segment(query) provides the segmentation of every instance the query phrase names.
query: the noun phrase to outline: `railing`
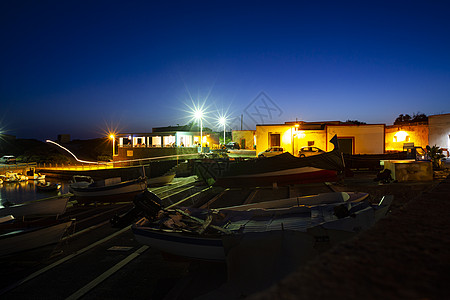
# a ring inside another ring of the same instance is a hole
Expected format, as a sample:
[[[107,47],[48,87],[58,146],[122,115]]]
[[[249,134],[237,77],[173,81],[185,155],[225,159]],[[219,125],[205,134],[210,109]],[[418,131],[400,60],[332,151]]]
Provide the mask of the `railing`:
[[[198,157],[198,152],[193,154],[181,154],[165,156],[157,157],[126,160],[110,162],[105,162],[91,163],[89,164],[85,163],[71,164],[67,164],[47,163],[37,164],[36,169],[57,170],[94,170],[114,168],[123,167],[136,166],[148,164],[151,160],[158,160],[175,159],[178,161],[179,159],[192,158]]]
[[[37,166],[38,165],[34,162],[32,163],[26,163],[8,164],[0,164],[0,172],[2,173],[8,171],[16,170],[21,169],[36,168]]]
[[[110,163],[88,164],[65,164],[59,163],[61,164],[55,163],[44,163],[40,164],[37,164],[36,169],[44,170],[97,170],[101,169],[114,168],[114,166]]]
[[[108,162],[77,163],[75,164],[51,163],[37,163],[35,162],[31,163],[5,164],[0,164],[0,174],[9,171],[21,170],[26,169],[34,168],[37,170],[41,169],[52,170],[91,170],[110,169],[120,167],[124,167],[144,165],[148,163],[153,160],[157,160],[176,159],[176,160],[188,158],[195,158],[199,156],[198,152],[193,154],[181,154],[157,157],[137,159]]]

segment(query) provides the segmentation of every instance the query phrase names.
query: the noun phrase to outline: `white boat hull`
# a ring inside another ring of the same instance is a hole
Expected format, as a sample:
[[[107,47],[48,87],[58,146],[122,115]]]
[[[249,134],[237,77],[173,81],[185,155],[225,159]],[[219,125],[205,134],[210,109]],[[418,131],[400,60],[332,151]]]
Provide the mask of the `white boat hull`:
[[[8,255],[45,246],[58,243],[67,229],[69,228],[72,222],[71,221],[62,223],[51,226],[41,228],[33,230],[23,232],[15,234],[4,235],[0,235],[0,256]]]
[[[14,205],[0,209],[0,216],[8,215],[12,215],[16,218],[20,218],[24,216],[29,216],[52,215],[60,215],[64,213],[66,209],[69,198],[72,194],[67,194],[62,196],[47,198],[43,199],[34,201],[27,202],[22,204]]]
[[[85,182],[76,182],[71,184],[70,187],[71,192],[79,199],[86,199],[97,200],[119,198],[124,195],[136,194],[144,191],[147,186],[146,182],[144,178],[139,179],[100,186],[96,186],[91,183]]]

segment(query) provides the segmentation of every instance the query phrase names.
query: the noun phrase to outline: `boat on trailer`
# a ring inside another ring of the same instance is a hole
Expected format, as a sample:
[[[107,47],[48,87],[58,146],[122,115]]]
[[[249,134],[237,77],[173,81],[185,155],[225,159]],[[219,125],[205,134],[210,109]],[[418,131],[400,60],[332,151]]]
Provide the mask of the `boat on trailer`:
[[[393,199],[393,196],[384,196],[378,204],[372,204],[366,199],[368,195],[364,193],[332,193],[308,197],[291,198],[246,205],[224,208],[216,210],[196,209],[192,208],[171,210],[161,210],[156,218],[148,215],[132,225],[132,230],[137,241],[170,254],[193,259],[219,261],[224,261],[231,245],[236,246],[245,236],[256,234],[269,237],[273,232],[303,232],[298,242],[306,247],[314,247],[318,243],[325,240],[333,244],[369,228],[377,221],[386,214]],[[311,244],[310,240],[317,241]]]

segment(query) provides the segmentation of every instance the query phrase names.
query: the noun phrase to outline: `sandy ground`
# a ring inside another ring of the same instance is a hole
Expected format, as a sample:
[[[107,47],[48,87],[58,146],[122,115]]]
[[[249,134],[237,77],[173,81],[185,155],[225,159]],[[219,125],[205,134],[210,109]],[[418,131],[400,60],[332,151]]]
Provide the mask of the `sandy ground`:
[[[317,257],[267,290],[248,297],[250,299],[450,299],[450,178],[447,171],[436,175],[442,179],[431,182],[395,183],[380,185],[373,182],[373,175],[368,174],[346,179],[344,183],[332,187],[338,190],[369,192],[374,199],[382,195],[393,194],[395,198],[389,215],[377,223],[373,228],[354,238],[338,245]]]

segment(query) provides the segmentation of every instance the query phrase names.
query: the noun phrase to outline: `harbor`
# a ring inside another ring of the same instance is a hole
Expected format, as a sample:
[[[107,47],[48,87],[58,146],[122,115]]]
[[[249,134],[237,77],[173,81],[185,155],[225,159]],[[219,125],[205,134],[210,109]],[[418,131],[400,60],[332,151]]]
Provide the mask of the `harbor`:
[[[450,263],[450,91],[448,83],[450,66],[450,1],[373,2],[299,1],[276,2],[270,1],[132,1],[111,1],[2,1],[2,70],[0,80],[0,299],[154,299],[158,300],[325,299],[449,299]]]
[[[381,297],[397,298],[398,289],[392,287],[403,283],[389,275],[395,271],[396,276],[421,276],[422,285],[408,286],[405,292],[414,297],[426,296],[437,299],[445,293],[444,284],[446,277],[437,270],[431,272],[445,251],[445,243],[433,238],[434,234],[445,234],[445,226],[431,235],[430,218],[418,216],[417,212],[421,209],[431,216],[443,216],[448,209],[448,173],[442,172],[432,181],[381,184],[375,181],[376,171],[355,171],[353,176],[334,183],[321,183],[253,188],[228,188],[207,186],[198,176],[175,177],[169,185],[148,188],[162,200],[163,206],[199,207],[218,208],[233,205],[256,203],[270,200],[326,193],[355,191],[368,193],[372,203],[384,195],[393,195],[394,199],[388,216],[369,230],[322,253],[310,260],[284,279],[270,276],[268,281],[255,271],[261,270],[250,265],[230,271],[230,265],[224,262],[209,262],[182,258],[165,254],[151,247],[138,243],[128,225],[123,228],[112,228],[110,221],[114,216],[123,215],[133,207],[132,198],[122,202],[80,204],[76,201],[70,201],[67,209],[62,217],[74,220],[74,224],[56,247],[52,245],[1,260],[3,274],[0,292],[3,298],[32,298],[39,290],[39,296],[48,299],[95,299],[102,298],[115,299],[134,298],[169,299],[208,299],[222,297],[229,299],[239,299],[247,297],[257,299],[290,298],[289,292],[295,287],[301,290],[294,294],[305,294],[305,300],[338,295],[347,278],[351,278],[352,286],[348,288],[356,299],[360,295],[373,295],[373,299]],[[430,260],[429,253],[434,253],[433,264],[407,265],[404,260],[417,261]],[[324,290],[314,286],[313,282],[325,281],[329,283],[342,282]],[[370,265],[363,269],[353,266],[361,260]],[[416,236],[428,236],[426,246]],[[15,188],[27,190],[24,183],[16,183]],[[68,182],[63,182],[62,193],[68,192]],[[299,276],[302,282],[311,282],[304,285],[292,284],[300,279],[294,276]],[[396,264],[385,258],[386,254],[396,258]],[[354,284],[357,279],[364,280],[365,284]],[[371,266],[377,266],[377,272],[370,272]],[[293,285],[287,290],[285,285]],[[386,276],[391,280],[382,280]],[[418,275],[425,273],[431,276]]]

